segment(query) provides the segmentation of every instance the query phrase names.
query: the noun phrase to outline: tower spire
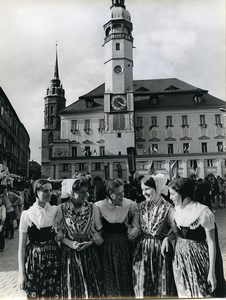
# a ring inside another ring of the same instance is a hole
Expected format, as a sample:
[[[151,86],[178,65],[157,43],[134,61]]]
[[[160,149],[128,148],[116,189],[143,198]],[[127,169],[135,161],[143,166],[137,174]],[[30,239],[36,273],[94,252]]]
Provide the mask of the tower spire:
[[[54,79],[59,79],[59,76],[58,63],[57,48],[57,41],[56,44],[56,58],[54,70]]]

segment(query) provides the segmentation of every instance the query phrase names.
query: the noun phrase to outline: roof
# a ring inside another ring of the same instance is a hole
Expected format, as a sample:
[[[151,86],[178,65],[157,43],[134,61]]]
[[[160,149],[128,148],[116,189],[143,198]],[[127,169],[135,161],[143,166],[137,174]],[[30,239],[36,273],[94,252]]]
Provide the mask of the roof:
[[[171,108],[178,109],[187,107],[188,108],[196,108],[200,107],[211,108],[217,108],[226,105],[224,101],[209,94],[207,90],[202,89],[175,78],[169,78],[167,79],[134,80],[133,85],[135,104],[135,110],[158,109],[164,109]],[[105,84],[102,84],[83,96],[80,96],[78,100],[61,111],[61,115],[69,114],[84,113],[99,111],[104,111],[104,102]],[[202,95],[203,103],[196,103],[193,98],[197,95]],[[85,101],[93,101],[93,106],[88,108]],[[157,98],[157,103],[149,99]]]

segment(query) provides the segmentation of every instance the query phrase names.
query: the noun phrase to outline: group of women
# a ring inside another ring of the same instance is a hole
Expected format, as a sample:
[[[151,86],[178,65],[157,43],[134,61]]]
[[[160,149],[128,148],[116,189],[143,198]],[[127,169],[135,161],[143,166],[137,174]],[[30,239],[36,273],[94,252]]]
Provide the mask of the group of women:
[[[57,206],[49,206],[52,188],[48,180],[41,179],[36,182],[34,189],[36,200],[32,207],[22,213],[21,217],[18,259],[19,263],[19,280],[20,288],[26,290],[28,298],[42,299],[54,299],[58,298],[69,299],[77,298],[124,297],[183,297],[187,298],[220,297],[225,297],[225,285],[220,251],[216,238],[217,231],[213,213],[208,207],[195,201],[193,180],[183,178],[177,179],[169,183],[168,187],[171,201],[165,200],[166,180],[165,175],[159,174],[155,176],[145,176],[141,181],[141,187],[145,200],[139,204],[124,197],[124,185],[119,179],[109,181],[107,190],[108,194],[106,198],[93,204],[87,201],[88,184],[84,178],[64,180],[62,184],[62,193],[67,201]]]

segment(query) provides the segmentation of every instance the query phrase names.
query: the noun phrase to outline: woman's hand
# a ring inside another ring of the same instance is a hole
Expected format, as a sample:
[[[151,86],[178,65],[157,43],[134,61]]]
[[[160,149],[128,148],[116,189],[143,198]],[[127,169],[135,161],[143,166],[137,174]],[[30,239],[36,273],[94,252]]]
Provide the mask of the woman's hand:
[[[18,281],[18,285],[21,290],[25,290],[27,282],[27,277],[25,273],[19,273]]]
[[[138,236],[140,231],[137,227],[132,227],[134,228],[128,228],[128,238],[130,241],[134,241]]]
[[[169,251],[169,242],[168,237],[165,237],[162,243],[161,248],[161,253],[164,258],[166,253],[167,252]]]
[[[78,242],[76,249],[78,251],[82,251],[91,246],[93,243],[92,241],[87,241],[79,243]]]
[[[104,241],[100,234],[98,232],[94,232],[96,233],[93,233],[92,240],[97,246],[101,246]]]
[[[216,279],[215,272],[209,272],[208,276],[207,281],[210,285],[211,287],[211,292],[212,292],[216,289],[217,283]]]

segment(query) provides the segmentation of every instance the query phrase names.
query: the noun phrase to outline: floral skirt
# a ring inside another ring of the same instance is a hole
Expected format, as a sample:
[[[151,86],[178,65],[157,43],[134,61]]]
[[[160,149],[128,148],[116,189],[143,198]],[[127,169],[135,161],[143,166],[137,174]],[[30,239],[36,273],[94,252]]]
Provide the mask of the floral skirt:
[[[161,250],[162,240],[155,238],[149,238],[141,237],[138,241],[137,245],[134,252],[133,261],[133,279],[134,291],[137,298],[150,297],[165,297],[176,296],[176,290],[173,277],[172,262],[172,253],[173,251],[171,247],[168,253],[164,258],[161,254]]]
[[[107,233],[103,235],[104,242],[101,248],[102,267],[105,287],[105,292],[107,297],[130,297],[134,295],[133,291],[132,278],[132,244],[128,240],[127,233]]]
[[[25,266],[27,278],[26,292],[29,299],[38,299],[42,300],[47,299],[56,299],[60,298],[60,289],[59,280],[60,276],[59,261],[59,253],[60,253],[58,244],[53,240],[42,242],[29,242],[26,247],[26,259]]]
[[[185,239],[179,238],[176,244],[175,252],[175,256],[173,266],[175,281],[179,298],[196,298],[211,297],[209,286],[207,282],[208,273],[209,267],[209,260],[208,249],[207,245],[205,241],[201,242]]]
[[[62,245],[61,270],[61,284],[62,296],[64,299],[85,298],[98,298],[104,296],[102,279],[101,268],[99,260],[96,252],[94,247],[92,246],[82,251],[78,251],[74,250],[63,244]]]

